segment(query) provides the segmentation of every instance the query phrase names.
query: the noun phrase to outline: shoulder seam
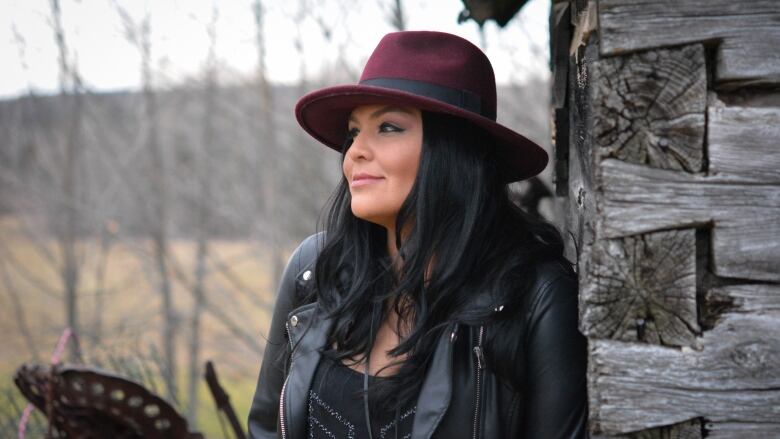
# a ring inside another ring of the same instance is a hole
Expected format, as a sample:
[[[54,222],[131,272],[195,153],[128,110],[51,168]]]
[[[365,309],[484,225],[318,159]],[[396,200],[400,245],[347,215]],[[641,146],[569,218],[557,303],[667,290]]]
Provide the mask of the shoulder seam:
[[[529,317],[536,314],[539,303],[551,288],[553,284],[554,284],[560,280],[569,278],[569,274],[565,273],[564,274],[560,274],[554,277],[550,280],[546,282],[540,287],[539,286],[539,291],[534,298],[529,309]],[[528,323],[531,323],[531,319],[529,318]]]

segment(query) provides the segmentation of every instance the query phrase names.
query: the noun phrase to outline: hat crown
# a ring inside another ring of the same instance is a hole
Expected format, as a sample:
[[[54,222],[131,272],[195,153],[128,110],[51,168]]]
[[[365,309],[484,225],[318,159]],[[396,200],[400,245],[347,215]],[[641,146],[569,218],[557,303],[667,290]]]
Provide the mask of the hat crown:
[[[478,148],[493,148],[501,161],[501,178],[506,182],[522,180],[538,174],[548,164],[548,155],[543,148],[528,138],[496,121],[496,84],[492,67],[486,56],[479,48],[463,38],[447,33],[428,31],[402,31],[385,35],[370,56],[360,78],[360,83],[327,87],[308,93],[299,100],[295,108],[296,117],[301,126],[316,139],[335,150],[343,152],[348,128],[347,122],[352,111],[359,106],[380,104],[413,106],[423,111],[443,114],[471,124],[485,134],[485,141],[471,146]]]
[[[496,93],[495,76],[490,62],[485,54],[476,46],[467,40],[448,33],[429,31],[403,31],[390,33],[384,36],[369,58],[360,78],[360,82],[384,78],[411,80],[470,93],[479,97],[483,115],[495,120],[496,116]]]

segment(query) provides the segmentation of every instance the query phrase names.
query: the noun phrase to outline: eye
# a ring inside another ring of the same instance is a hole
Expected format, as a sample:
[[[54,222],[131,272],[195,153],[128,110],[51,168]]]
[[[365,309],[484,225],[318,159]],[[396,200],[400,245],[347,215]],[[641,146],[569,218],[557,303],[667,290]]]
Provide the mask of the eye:
[[[354,137],[356,137],[359,132],[359,129],[355,127],[348,129],[347,138],[350,139],[354,139]]]
[[[385,122],[380,125],[379,130],[382,133],[398,132],[402,132],[405,131],[401,128],[391,123]]]

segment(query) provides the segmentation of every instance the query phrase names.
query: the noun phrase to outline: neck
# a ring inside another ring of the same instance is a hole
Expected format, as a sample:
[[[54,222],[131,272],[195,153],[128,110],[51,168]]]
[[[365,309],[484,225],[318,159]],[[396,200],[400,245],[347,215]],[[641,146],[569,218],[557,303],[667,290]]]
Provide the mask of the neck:
[[[398,249],[396,245],[396,239],[395,226],[393,225],[389,227],[386,227],[387,245],[388,255],[389,255],[396,273],[399,273],[401,268],[402,262],[398,255]]]

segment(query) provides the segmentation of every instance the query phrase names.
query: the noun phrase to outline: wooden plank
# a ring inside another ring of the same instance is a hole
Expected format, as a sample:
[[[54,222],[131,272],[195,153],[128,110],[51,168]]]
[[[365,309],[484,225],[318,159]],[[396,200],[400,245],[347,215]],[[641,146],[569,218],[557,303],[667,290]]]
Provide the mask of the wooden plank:
[[[570,150],[569,143],[569,109],[567,105],[562,108],[554,109],[554,124],[552,144],[554,153],[554,163],[553,182],[555,190],[556,197],[567,197],[569,186],[568,176],[569,164],[569,154]]]
[[[762,315],[730,313],[725,315],[718,325],[698,339],[696,347],[680,349],[610,340],[590,340],[589,378],[590,418],[595,430],[607,434],[621,434],[704,416],[710,422],[730,422],[763,423],[772,425],[771,431],[780,431],[780,366],[780,314],[774,313]]]
[[[632,55],[606,58],[594,63],[592,72],[593,138],[597,146],[598,160],[610,157],[633,163],[646,164],[651,167],[697,172],[702,170],[705,124],[705,112],[707,101],[705,57],[703,45],[695,44],[677,48],[656,50]]]
[[[593,187],[594,170],[592,131],[592,106],[590,102],[590,83],[587,79],[589,70],[598,57],[598,43],[594,37],[587,41],[586,46],[579,49],[581,53],[577,60],[570,58],[568,85],[569,94],[567,105],[569,109],[568,141],[569,151],[567,200],[569,208],[565,210],[566,255],[577,261],[579,270],[579,259],[582,249],[589,247],[595,238],[595,224],[596,220],[595,191]]]
[[[552,91],[551,95],[554,127],[553,132],[554,169],[553,178],[556,197],[566,197],[568,188],[569,122],[568,95],[569,68],[570,62],[568,52],[568,46],[571,34],[571,10],[570,5],[568,1],[553,3],[550,15],[551,42]]]
[[[775,313],[780,314],[780,286],[773,285],[752,284],[748,285],[732,285],[725,287],[716,287],[708,290],[703,299],[708,302],[715,302],[725,304],[732,312],[753,313],[759,314],[764,313]]]
[[[691,420],[671,425],[648,429],[623,435],[610,435],[594,434],[589,437],[592,439],[667,439],[671,438],[678,439],[702,439],[702,428],[701,421],[697,419]]]
[[[747,285],[739,285],[717,286],[706,288],[706,292],[700,297],[699,310],[699,321],[703,328],[712,328],[718,325],[724,313],[753,313],[757,314],[774,313],[780,313],[780,286],[763,284],[751,284]],[[699,283],[700,288],[704,283]]]
[[[716,57],[715,80],[721,83],[732,81],[768,84],[780,82],[780,21],[780,9],[776,0],[659,0],[599,0],[598,8],[601,43],[600,49],[603,56],[622,54],[633,51],[698,42],[717,43]]]
[[[780,152],[778,148],[778,139],[780,139],[780,108],[727,107],[716,99],[712,99],[708,111],[708,142],[709,170],[712,175],[720,175],[737,174],[741,179],[763,183],[772,183],[780,185]]]
[[[708,433],[707,439],[732,439],[736,438],[743,439],[764,439],[780,437],[780,424],[776,423],[765,424],[761,423],[748,423],[726,422],[722,423],[716,422],[709,422],[704,425]]]
[[[777,185],[756,183],[750,178],[737,175],[711,176],[651,168],[607,158],[599,164],[597,181],[600,192],[596,208],[602,213],[597,229],[604,238],[613,238],[665,229],[704,226],[712,226],[713,273],[720,276],[776,281],[780,280],[780,190]]]
[[[566,105],[567,97],[567,90],[569,59],[568,53],[572,27],[570,21],[571,19],[570,14],[571,10],[569,2],[557,2],[552,5],[550,17],[551,41],[550,41],[552,76],[552,83],[551,104],[553,109],[560,109]]]
[[[668,346],[688,346],[695,342],[696,336],[701,332],[697,320],[696,283],[696,250],[694,229],[665,231],[616,239],[604,239],[596,241],[593,246],[585,249],[582,257],[580,306],[582,310],[581,329],[584,334],[592,338],[632,341],[639,341]]]

